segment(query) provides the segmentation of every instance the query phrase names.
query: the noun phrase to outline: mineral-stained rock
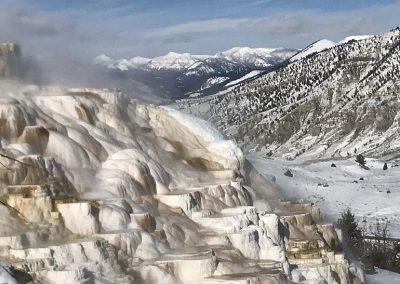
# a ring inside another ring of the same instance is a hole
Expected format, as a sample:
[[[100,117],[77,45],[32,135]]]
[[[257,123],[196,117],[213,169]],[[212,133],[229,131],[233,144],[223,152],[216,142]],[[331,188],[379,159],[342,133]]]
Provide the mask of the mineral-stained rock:
[[[278,190],[266,182],[254,168],[247,174],[242,151],[231,141],[225,140],[210,124],[167,108],[140,103],[114,90],[82,89],[66,90],[49,86],[41,88],[20,86],[13,89],[12,98],[0,99],[1,166],[0,171],[0,257],[9,260],[9,265],[0,266],[0,281],[15,281],[13,274],[5,274],[10,267],[27,273],[36,280],[48,283],[184,283],[288,283],[291,278],[326,282],[335,273],[343,280],[348,272],[348,262],[334,250],[338,242],[333,226],[319,224],[319,211],[310,204],[281,202]],[[252,183],[245,179],[256,177]],[[306,268],[311,261],[314,268]]]

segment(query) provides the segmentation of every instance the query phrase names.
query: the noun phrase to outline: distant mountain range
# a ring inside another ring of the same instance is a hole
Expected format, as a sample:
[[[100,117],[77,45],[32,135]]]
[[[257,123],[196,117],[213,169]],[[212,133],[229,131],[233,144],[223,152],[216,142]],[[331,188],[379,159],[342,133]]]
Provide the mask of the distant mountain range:
[[[93,61],[95,65],[102,66],[110,73],[113,78],[125,83],[130,82],[131,85],[141,85],[154,95],[160,96],[162,98],[171,100],[180,98],[201,96],[211,94],[221,90],[229,84],[247,75],[245,79],[249,79],[248,74],[253,71],[257,71],[250,74],[254,75],[273,70],[277,66],[297,53],[298,50],[286,48],[260,48],[237,47],[212,55],[192,55],[188,53],[179,53],[171,52],[166,55],[154,58],[134,57],[130,59],[120,59],[116,60],[104,55],[97,56]]]
[[[312,54],[348,41],[365,39],[371,36],[351,36],[337,43],[324,39],[314,42],[302,50],[287,48],[262,48],[236,47],[211,55],[193,55],[189,53],[182,53],[170,52],[166,55],[152,58],[147,58],[139,56],[130,58],[114,59],[106,55],[100,55],[93,60],[93,65],[105,68],[103,69],[116,85],[134,96],[157,98],[164,102],[172,101],[189,97],[200,97],[214,94],[236,84],[253,79],[262,74],[267,73],[276,69],[286,62],[294,62]]]
[[[400,158],[400,104],[399,100],[400,90],[400,29],[398,28],[379,36],[362,36],[350,37],[338,43],[324,40],[313,43],[292,57],[275,70],[240,83],[214,95],[201,98],[177,101],[175,107],[209,120],[219,127],[227,136],[236,139],[247,151],[262,151],[269,155],[293,158],[300,156],[306,158],[331,157],[344,157],[362,153],[366,155],[391,159]]]
[[[298,51],[286,48],[261,48],[239,47],[234,48],[212,55],[193,55],[189,53],[182,53],[170,52],[166,55],[152,58],[136,57],[129,59],[121,59],[115,60],[105,55],[100,55],[94,59],[94,63],[106,66],[113,69],[118,69],[122,71],[126,71],[132,69],[155,70],[171,70],[180,71],[201,70],[206,72],[204,73],[226,72],[239,65],[246,68],[265,68],[270,67],[288,58]],[[220,65],[213,66],[217,61]],[[222,67],[220,70],[218,67]]]

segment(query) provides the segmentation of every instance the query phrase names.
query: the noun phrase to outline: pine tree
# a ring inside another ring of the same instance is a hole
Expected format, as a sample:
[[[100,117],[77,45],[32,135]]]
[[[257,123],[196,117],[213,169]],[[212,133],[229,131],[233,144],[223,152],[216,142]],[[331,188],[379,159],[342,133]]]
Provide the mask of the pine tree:
[[[354,160],[362,166],[365,166],[366,165],[366,161],[363,155],[362,154],[358,154],[356,157],[356,160]]]
[[[358,226],[357,221],[356,223],[354,215],[351,211],[350,208],[347,208],[346,211],[342,212],[341,217],[342,218],[339,218],[337,222],[338,226],[342,229],[343,235],[345,238],[351,241],[357,241],[361,239],[362,237],[361,230]]]

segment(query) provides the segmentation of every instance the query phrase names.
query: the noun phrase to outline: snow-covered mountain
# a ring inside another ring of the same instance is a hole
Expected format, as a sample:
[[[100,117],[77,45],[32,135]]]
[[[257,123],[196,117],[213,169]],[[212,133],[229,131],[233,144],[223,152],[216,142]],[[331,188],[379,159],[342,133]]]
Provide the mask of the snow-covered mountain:
[[[107,72],[111,73],[113,78],[123,78],[120,80],[127,81],[131,80],[145,85],[152,89],[154,93],[166,98],[175,99],[189,96],[194,94],[203,95],[213,93],[224,88],[228,83],[238,79],[250,72],[255,70],[270,71],[283,62],[295,54],[297,50],[281,48],[274,49],[264,48],[235,47],[229,50],[212,55],[194,55],[187,53],[179,53],[171,52],[166,55],[153,58],[134,57],[129,59],[120,59],[116,60],[104,55],[100,55],[94,59],[94,65],[103,66]]]
[[[311,44],[289,59],[291,63],[292,62],[304,58],[310,55],[310,54],[317,53],[324,50],[332,47],[336,45],[336,43],[332,41],[326,39],[322,39],[315,42]]]
[[[281,63],[283,59],[289,58],[293,54],[294,50],[281,48],[276,49],[268,48],[261,48],[239,47],[234,47],[234,48],[218,53],[214,57],[228,60],[236,63],[240,65],[250,67],[256,68],[269,67]]]
[[[279,69],[257,77],[214,95],[202,98],[178,101],[175,107],[204,118],[214,123],[229,137],[233,138],[249,150],[260,150],[270,155],[284,156],[288,158],[294,158],[298,156],[311,158],[336,156],[345,157],[361,153],[376,157],[384,156],[388,159],[397,159],[400,148],[399,103],[398,98],[400,90],[400,32],[398,28],[379,36],[366,37],[349,40],[341,44],[335,44],[325,41],[312,44],[306,51],[324,49],[318,52],[313,52],[299,60],[291,62]]]
[[[214,61],[226,61],[244,67],[249,67],[260,68],[275,65],[292,56],[295,50],[282,48],[261,48],[239,47],[235,47],[231,49],[211,55],[193,55],[189,53],[182,53],[170,52],[166,55],[152,58],[136,57],[128,59],[122,59],[114,60],[105,55],[100,55],[94,59],[94,63],[125,71],[129,69],[139,69],[137,68],[156,70],[174,70],[195,69],[202,63],[208,64],[207,62],[214,59]]]
[[[168,69],[177,70],[182,70],[188,68],[199,61],[203,56],[198,56],[187,53],[180,53],[170,52],[164,56],[156,57],[150,60],[145,67],[150,69],[163,70],[161,69],[170,70]],[[132,68],[137,68],[137,66],[132,66]]]
[[[189,53],[182,53],[170,52],[165,55],[152,58],[136,57],[131,58],[113,59],[105,55],[100,55],[93,60],[94,66],[100,66],[106,74],[110,75],[110,82],[114,81],[116,86],[121,87],[128,92],[140,93],[142,88],[147,90],[142,97],[150,93],[153,97],[157,96],[165,100],[172,100],[190,97],[200,97],[216,93],[250,78],[256,73],[267,73],[277,68],[288,60],[293,62],[322,51],[348,42],[366,39],[372,36],[350,36],[337,43],[324,39],[314,42],[302,50],[298,50],[286,48],[262,48],[236,47],[211,55],[193,55]]]
[[[276,183],[270,181],[249,162],[235,143],[224,138],[214,126],[207,122],[171,108],[152,105],[133,99],[117,90],[27,85],[20,81],[0,80],[0,122],[0,283],[131,283],[170,284],[191,283],[195,284],[238,283],[267,283],[286,284],[294,282],[326,283],[334,279],[339,283],[350,283],[350,279],[362,280],[362,273],[350,265],[339,248],[340,240],[333,225],[322,222],[319,208],[310,203],[285,201]],[[0,61],[6,57],[0,53]]]
[[[331,48],[337,45],[340,45],[346,43],[350,41],[356,41],[366,39],[372,37],[371,35],[358,35],[354,36],[349,36],[340,41],[336,43],[330,40],[324,39],[319,40],[309,45],[300,51],[288,60],[291,62],[298,60],[299,60],[315,53],[317,53],[323,51],[323,50]]]

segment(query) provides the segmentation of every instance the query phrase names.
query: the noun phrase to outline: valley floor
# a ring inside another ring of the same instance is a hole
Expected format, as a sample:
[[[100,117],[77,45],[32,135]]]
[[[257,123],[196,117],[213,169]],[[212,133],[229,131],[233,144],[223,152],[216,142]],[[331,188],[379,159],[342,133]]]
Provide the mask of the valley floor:
[[[268,176],[273,175],[283,194],[289,199],[302,199],[313,202],[320,207],[325,221],[335,222],[342,212],[349,207],[358,220],[361,227],[364,216],[367,221],[367,226],[374,224],[376,220],[390,222],[389,227],[391,237],[400,238],[400,167],[388,163],[388,170],[384,171],[383,166],[384,162],[373,159],[366,159],[369,170],[363,169],[355,162],[353,158],[341,160],[286,161],[288,160],[263,157],[259,154],[253,153],[248,158],[253,165],[261,172]],[[283,175],[289,169],[294,177]],[[330,167],[334,163],[337,167]]]

